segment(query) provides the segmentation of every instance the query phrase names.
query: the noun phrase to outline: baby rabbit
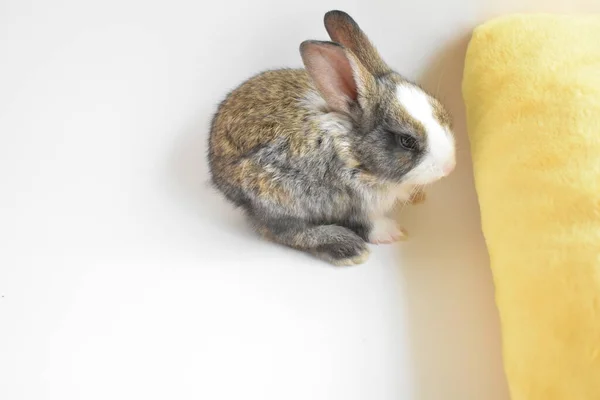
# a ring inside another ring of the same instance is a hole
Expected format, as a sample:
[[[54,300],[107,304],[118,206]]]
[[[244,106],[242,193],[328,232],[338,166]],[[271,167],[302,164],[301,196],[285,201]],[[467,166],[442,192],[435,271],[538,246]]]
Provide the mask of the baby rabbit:
[[[370,253],[366,243],[389,243],[403,238],[404,234],[395,221],[385,216],[397,202],[409,202],[418,189],[449,174],[455,168],[455,148],[449,115],[439,101],[391,69],[383,60],[355,21],[345,12],[331,11],[325,14],[324,23],[332,42],[306,41],[299,46],[305,69],[285,69],[268,71],[253,77],[231,92],[219,106],[211,126],[208,157],[213,184],[235,205],[243,209],[256,230],[267,239],[311,253],[338,266],[363,263]]]

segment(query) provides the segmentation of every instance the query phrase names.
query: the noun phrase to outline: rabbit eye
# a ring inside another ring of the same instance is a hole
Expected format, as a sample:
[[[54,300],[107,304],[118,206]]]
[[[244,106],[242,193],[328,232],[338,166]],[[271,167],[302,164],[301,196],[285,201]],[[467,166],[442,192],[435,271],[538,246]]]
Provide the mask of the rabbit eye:
[[[397,140],[399,144],[399,145],[408,150],[415,150],[417,147],[417,141],[413,136],[406,134],[397,134]]]

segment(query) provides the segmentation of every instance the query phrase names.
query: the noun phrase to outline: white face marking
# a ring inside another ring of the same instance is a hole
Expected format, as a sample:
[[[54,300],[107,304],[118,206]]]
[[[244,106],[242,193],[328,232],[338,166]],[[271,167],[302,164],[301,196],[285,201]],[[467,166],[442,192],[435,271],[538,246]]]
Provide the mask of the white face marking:
[[[418,166],[406,175],[406,179],[412,183],[421,185],[430,183],[441,178],[447,174],[448,170],[453,168],[455,161],[455,147],[453,135],[444,127],[439,123],[435,117],[428,95],[418,88],[409,84],[403,84],[398,86],[396,92],[398,100],[402,106],[412,117],[423,125],[426,131],[427,141],[427,148],[426,153]]]

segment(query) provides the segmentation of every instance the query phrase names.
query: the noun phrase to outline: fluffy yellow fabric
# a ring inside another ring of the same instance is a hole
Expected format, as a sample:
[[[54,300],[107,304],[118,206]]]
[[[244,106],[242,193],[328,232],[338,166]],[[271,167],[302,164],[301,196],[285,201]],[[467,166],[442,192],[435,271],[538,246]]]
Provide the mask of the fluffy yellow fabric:
[[[469,45],[464,74],[463,89],[483,231],[489,251],[496,289],[496,300],[501,319],[505,370],[513,400],[600,400],[600,16],[514,15],[493,20],[476,29]]]

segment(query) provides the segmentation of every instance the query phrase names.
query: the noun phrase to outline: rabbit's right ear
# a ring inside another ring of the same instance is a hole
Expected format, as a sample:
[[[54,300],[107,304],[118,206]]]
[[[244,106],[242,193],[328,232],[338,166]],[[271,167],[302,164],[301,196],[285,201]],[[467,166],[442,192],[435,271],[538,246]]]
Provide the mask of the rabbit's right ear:
[[[352,52],[337,43],[316,41],[304,41],[300,47],[300,52],[307,71],[317,89],[328,105],[334,111],[350,114],[354,104],[361,105],[361,100],[375,85],[373,76],[369,73]]]
[[[333,41],[342,45],[349,49],[355,54],[369,72],[376,76],[384,75],[392,70],[389,67],[383,60],[366,35],[352,17],[343,11],[334,10],[326,13],[324,19],[325,28]]]

